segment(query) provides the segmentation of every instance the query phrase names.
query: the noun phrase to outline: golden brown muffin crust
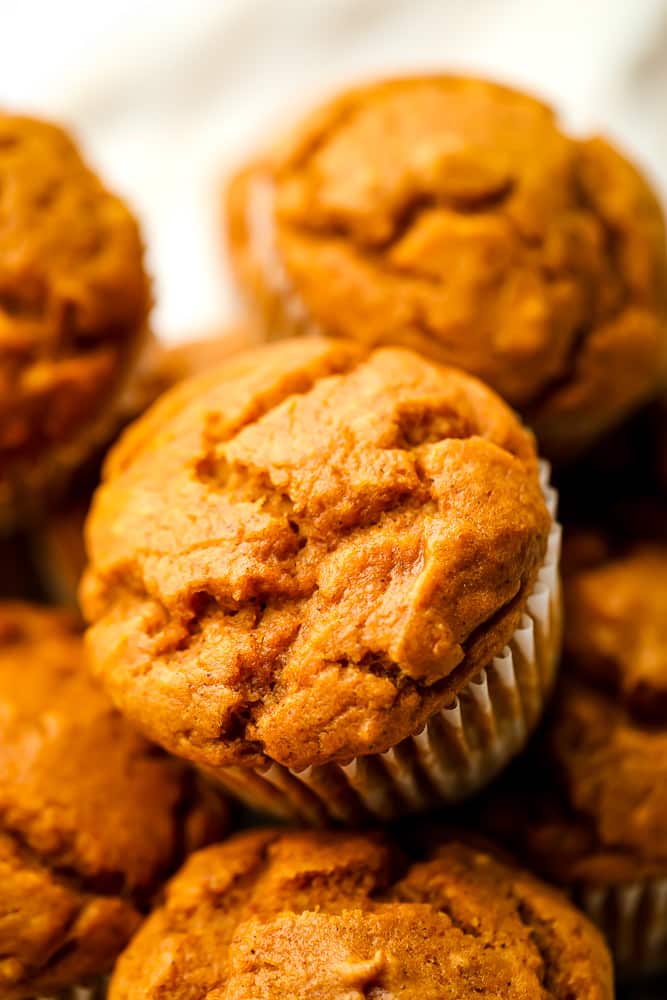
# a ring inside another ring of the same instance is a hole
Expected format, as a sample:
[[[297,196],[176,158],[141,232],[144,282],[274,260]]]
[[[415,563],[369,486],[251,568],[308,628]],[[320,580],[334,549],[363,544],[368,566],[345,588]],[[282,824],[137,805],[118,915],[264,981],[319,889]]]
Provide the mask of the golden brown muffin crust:
[[[65,613],[14,603],[0,605],[0,942],[0,997],[8,1000],[73,984],[106,971],[139,922],[142,907],[187,848],[201,845],[223,829],[220,807],[207,804],[179,763],[168,759],[129,728],[85,671],[81,636]]]
[[[285,1000],[289,997],[337,998],[400,996],[410,1000],[470,1000],[474,997],[543,1000],[611,1000],[612,989],[609,957],[595,929],[557,893],[528,876],[457,840],[444,843],[424,862],[407,866],[392,844],[379,835],[290,833],[263,830],[238,836],[224,845],[197,853],[169,885],[165,905],[150,917],[119,962],[110,989],[110,1000],[151,1000],[168,996],[173,1000]]]
[[[578,674],[616,693],[631,711],[667,726],[667,545],[652,543],[637,544],[624,554],[595,560],[592,564],[566,576],[564,591],[566,612],[565,650]]]
[[[515,628],[545,551],[549,520],[539,486],[533,441],[504,403],[478,381],[395,348],[366,354],[350,344],[314,340],[282,342],[244,355],[219,370],[178,386],[129,430],[111,455],[87,525],[90,565],[81,593],[95,667],[118,705],[159,743],[202,764],[261,763],[265,755],[288,766],[300,767],[384,750],[415,731],[507,642]]]
[[[317,110],[287,138],[232,179],[227,196],[227,230],[237,275],[271,335],[315,329],[370,345],[399,344],[482,377],[533,423],[548,453],[558,456],[578,449],[656,390],[660,372],[667,362],[667,259],[663,217],[655,196],[635,168],[602,139],[575,141],[561,132],[552,110],[529,96],[486,81],[445,76],[392,80],[352,89]]]
[[[110,194],[83,162],[74,143],[64,131],[44,122],[0,113],[0,509],[7,521],[15,514],[26,516],[22,505],[44,499],[30,494],[39,470],[45,482],[86,457],[90,439],[99,444],[96,428],[123,378],[143,331],[150,302],[149,284],[143,268],[141,240],[136,222],[122,201]]]

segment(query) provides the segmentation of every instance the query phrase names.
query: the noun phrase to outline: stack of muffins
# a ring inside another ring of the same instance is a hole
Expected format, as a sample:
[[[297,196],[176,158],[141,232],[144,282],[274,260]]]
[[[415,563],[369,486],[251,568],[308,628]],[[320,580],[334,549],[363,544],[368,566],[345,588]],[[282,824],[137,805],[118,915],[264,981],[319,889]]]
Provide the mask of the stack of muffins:
[[[0,512],[6,549],[0,624],[0,1000],[73,997],[142,1000],[390,1000],[613,1000],[613,962],[624,979],[667,969],[667,534],[665,530],[667,354],[667,249],[661,207],[640,173],[606,141],[566,137],[550,109],[530,97],[485,81],[442,76],[394,80],[345,92],[241,170],[228,186],[223,214],[233,263],[247,309],[235,334],[166,351],[150,329],[150,293],[137,226],[127,208],[101,185],[64,132],[39,122],[0,115]],[[563,492],[566,538],[562,592],[557,490]]]

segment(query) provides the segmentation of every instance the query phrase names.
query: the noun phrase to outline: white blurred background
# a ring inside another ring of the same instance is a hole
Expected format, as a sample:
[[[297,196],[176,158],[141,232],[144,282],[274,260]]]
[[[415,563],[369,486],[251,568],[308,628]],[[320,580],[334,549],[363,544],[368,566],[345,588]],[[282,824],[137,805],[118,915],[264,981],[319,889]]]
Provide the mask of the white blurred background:
[[[161,0],[117,0],[103,5],[91,0],[24,0],[20,3],[4,1],[0,53],[0,102],[8,108],[54,117],[75,128],[90,158],[108,182],[128,198],[142,221],[157,286],[156,330],[172,341],[206,332],[234,315],[233,293],[225,273],[219,221],[220,189],[224,177],[250,148],[339,84],[400,70],[453,68],[495,77],[536,91],[559,107],[565,122],[576,131],[606,131],[641,163],[667,196],[667,0]]]

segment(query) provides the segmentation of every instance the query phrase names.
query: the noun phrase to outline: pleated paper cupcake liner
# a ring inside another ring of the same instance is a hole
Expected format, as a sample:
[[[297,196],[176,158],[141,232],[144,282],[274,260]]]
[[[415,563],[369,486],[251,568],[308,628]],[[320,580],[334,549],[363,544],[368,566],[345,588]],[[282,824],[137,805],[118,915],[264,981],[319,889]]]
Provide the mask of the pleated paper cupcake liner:
[[[574,894],[575,901],[604,934],[616,963],[620,976],[629,978],[667,971],[667,877],[600,887],[587,887],[578,889]]]
[[[558,495],[549,484],[549,465],[540,463],[541,484],[552,519],[546,555],[518,627],[508,645],[460,691],[453,704],[435,713],[422,730],[384,753],[358,757],[346,764],[332,763],[294,771],[274,762],[262,771],[233,766],[216,771],[217,780],[250,807],[286,819],[295,819],[319,826],[333,821],[348,824],[375,819],[387,820],[460,801],[478,792],[521,750],[538,721],[552,687],[559,658],[561,638],[561,599],[558,569],[562,531],[555,519]]]
[[[249,192],[246,217],[251,248],[259,266],[271,303],[271,322],[266,324],[271,339],[294,334],[311,335],[323,335],[324,331],[313,320],[287,272],[276,243],[276,233],[274,221],[274,209],[275,191],[273,183],[264,178],[253,178]]]

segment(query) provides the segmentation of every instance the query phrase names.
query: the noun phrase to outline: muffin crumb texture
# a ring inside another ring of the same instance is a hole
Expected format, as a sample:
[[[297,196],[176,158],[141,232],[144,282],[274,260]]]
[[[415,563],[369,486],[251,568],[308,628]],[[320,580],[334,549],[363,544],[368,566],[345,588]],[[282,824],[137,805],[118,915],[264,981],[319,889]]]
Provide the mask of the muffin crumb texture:
[[[556,891],[472,848],[452,840],[438,848],[424,862],[408,865],[381,835],[286,833],[264,830],[245,834],[195,855],[168,887],[165,904],[150,917],[119,962],[111,985],[110,1000],[147,1000],[167,996],[176,1000],[247,1000],[307,996],[333,998],[403,996],[408,1000],[466,1000],[478,997],[556,1000],[612,1000],[610,957],[595,929]]]
[[[87,637],[97,670],[118,705],[158,743],[205,766],[261,763],[268,757],[295,768],[384,750],[414,732],[509,641],[545,553],[550,520],[541,494],[533,440],[504,403],[475,379],[394,348],[370,353],[342,342],[298,339],[262,348],[175,389],[128,431],[111,455],[88,524],[89,569],[82,588],[83,608],[92,626]]]
[[[482,80],[445,77],[391,80],[354,89],[318,109],[294,132],[234,178],[227,195],[227,230],[238,278],[269,333],[316,331],[372,345],[399,344],[478,375],[527,417],[550,458],[575,452],[654,392],[667,359],[667,274],[664,220],[656,197],[636,169],[603,139],[574,140],[562,133],[552,109],[527,95]]]
[[[107,972],[138,925],[153,893],[189,849],[202,845],[224,830],[224,817],[218,802],[207,803],[180,763],[170,760],[131,729],[84,671],[81,636],[66,614],[25,605],[0,605],[0,943],[0,996],[5,1000],[50,993]]]

